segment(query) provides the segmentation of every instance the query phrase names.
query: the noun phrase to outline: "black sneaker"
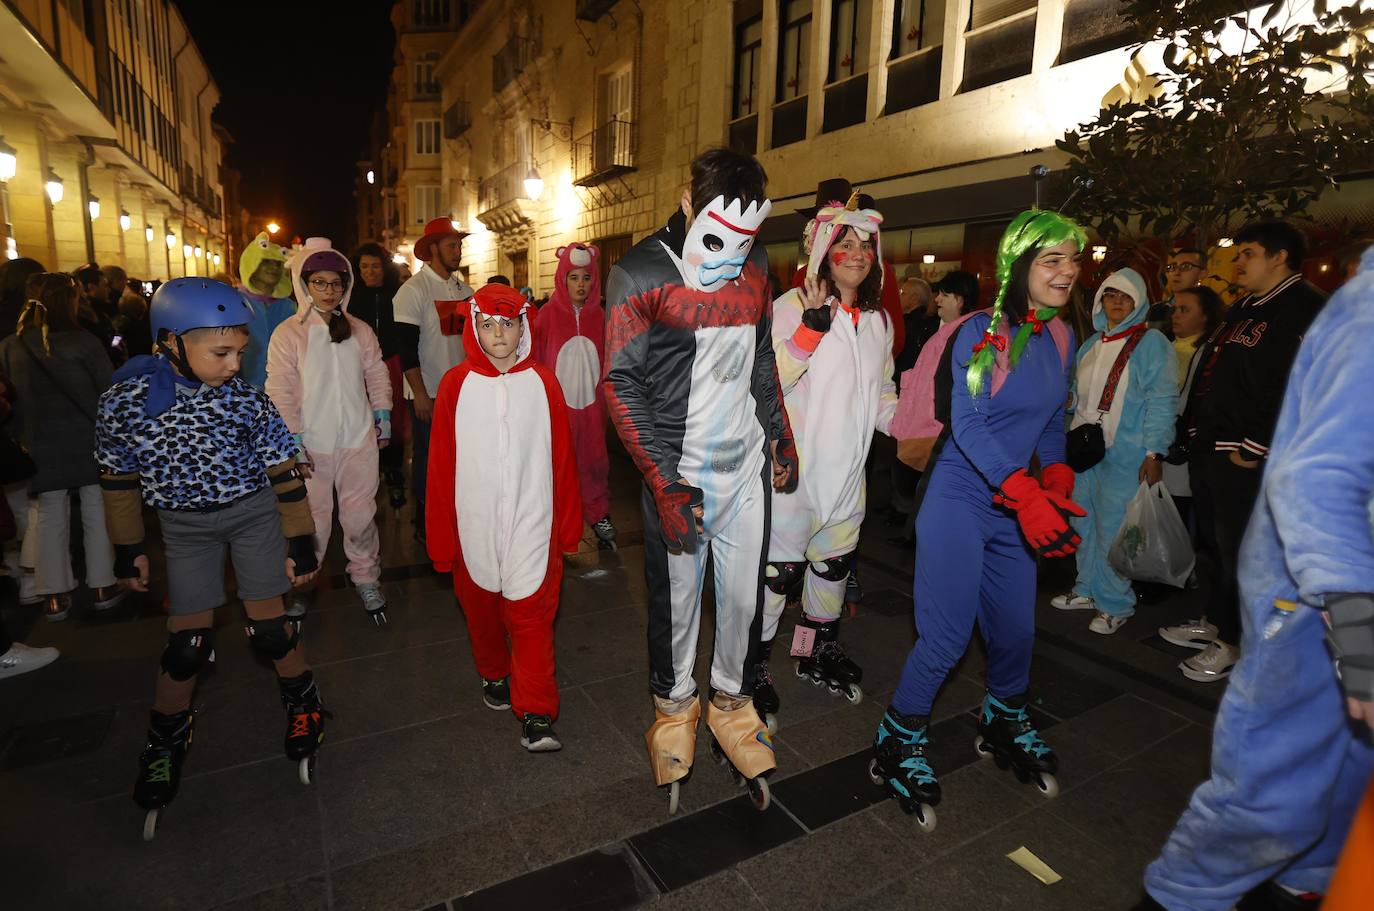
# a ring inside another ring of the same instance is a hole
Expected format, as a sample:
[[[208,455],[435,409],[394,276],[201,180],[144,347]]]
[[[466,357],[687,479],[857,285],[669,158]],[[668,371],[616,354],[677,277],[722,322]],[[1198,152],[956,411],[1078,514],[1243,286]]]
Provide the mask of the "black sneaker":
[[[528,714],[523,718],[521,744],[529,752],[548,752],[561,750],[562,745],[554,732],[548,716],[537,714]]]
[[[511,709],[509,676],[498,680],[489,680],[483,679],[483,699],[488,708],[498,711],[505,711]]]

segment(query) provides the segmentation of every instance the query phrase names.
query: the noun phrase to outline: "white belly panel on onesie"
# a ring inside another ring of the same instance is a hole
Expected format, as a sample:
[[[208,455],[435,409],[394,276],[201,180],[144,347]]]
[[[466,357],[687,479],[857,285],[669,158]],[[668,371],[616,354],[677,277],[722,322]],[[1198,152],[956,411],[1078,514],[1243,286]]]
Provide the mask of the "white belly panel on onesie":
[[[372,411],[366,392],[361,351],[355,339],[351,338],[336,344],[330,341],[327,327],[312,317],[301,376],[304,386],[302,393],[303,440],[308,451],[324,454],[343,449],[359,448],[374,438]]]
[[[696,349],[679,473],[691,484],[704,492],[704,522],[707,537],[732,518],[730,510],[739,504],[741,491],[750,483],[756,483],[763,468],[764,431],[759,423],[752,388],[757,327],[751,325],[707,328],[695,331]]]
[[[818,529],[858,516],[863,506],[864,468],[877,418],[887,343],[880,313],[863,312],[857,331],[849,317],[840,310],[827,334],[813,354],[804,377],[785,398],[790,413],[804,411],[804,431],[798,441],[801,485]]]
[[[554,369],[568,407],[573,410],[583,410],[594,403],[596,388],[600,378],[600,365],[595,346],[589,338],[578,335],[570,338],[559,350]]]
[[[470,373],[462,383],[455,412],[455,513],[463,563],[473,581],[487,591],[502,592],[508,600],[518,600],[536,593],[547,574],[553,517],[551,430],[547,394],[542,380],[532,369],[494,377]]]

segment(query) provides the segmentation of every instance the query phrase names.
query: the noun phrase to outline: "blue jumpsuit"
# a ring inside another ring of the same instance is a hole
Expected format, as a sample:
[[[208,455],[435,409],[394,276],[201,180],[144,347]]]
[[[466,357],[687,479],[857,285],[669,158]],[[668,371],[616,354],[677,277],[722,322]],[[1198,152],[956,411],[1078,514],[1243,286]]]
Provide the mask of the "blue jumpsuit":
[[[950,431],[935,463],[918,514],[914,595],[918,640],[907,659],[891,706],[901,714],[929,715],[937,691],[967,648],[976,619],[988,650],[987,689],[997,698],[1015,697],[1027,690],[1033,640],[1037,573],[1035,559],[1012,512],[991,502],[995,491],[1010,474],[1028,466],[1037,452],[1043,465],[1064,462],[1067,365],[1048,330],[1031,337],[1019,361],[995,396],[982,393],[975,401],[967,389],[966,372],[973,346],[983,338],[991,317],[981,313],[969,318],[954,336],[950,360],[952,378]]]
[[[1242,607],[1242,656],[1232,673],[1215,722],[1210,779],[1199,786],[1157,860],[1146,869],[1145,887],[1166,909],[1228,910],[1250,889],[1269,879],[1301,891],[1324,891],[1374,764],[1370,732],[1346,717],[1344,696],[1333,667],[1320,609],[1327,594],[1374,592],[1374,396],[1369,395],[1369,340],[1374,334],[1374,251],[1366,251],[1359,275],[1335,294],[1308,330],[1293,366],[1256,506],[1241,548],[1238,573]],[[1291,611],[1276,607],[1276,600],[1297,603]]]

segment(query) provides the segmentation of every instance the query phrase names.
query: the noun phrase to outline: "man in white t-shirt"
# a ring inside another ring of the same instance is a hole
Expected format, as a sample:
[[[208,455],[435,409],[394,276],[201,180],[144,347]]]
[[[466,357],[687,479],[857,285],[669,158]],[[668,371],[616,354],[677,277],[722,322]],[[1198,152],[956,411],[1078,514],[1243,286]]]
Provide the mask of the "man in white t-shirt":
[[[416,258],[427,264],[397,290],[393,302],[395,328],[406,385],[404,393],[410,404],[413,419],[412,490],[416,505],[416,535],[423,538],[429,440],[434,398],[445,373],[465,359],[462,336],[465,317],[474,290],[458,275],[462,240],[468,235],[446,216],[429,221],[414,248]]]

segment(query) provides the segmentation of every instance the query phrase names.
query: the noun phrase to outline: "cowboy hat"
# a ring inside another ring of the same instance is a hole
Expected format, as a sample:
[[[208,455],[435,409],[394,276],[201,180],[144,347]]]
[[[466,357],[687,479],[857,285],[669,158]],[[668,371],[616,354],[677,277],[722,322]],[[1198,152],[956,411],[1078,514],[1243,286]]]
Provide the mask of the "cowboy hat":
[[[456,223],[446,216],[430,220],[425,226],[423,234],[416,242],[414,246],[414,255],[418,259],[427,263],[431,259],[433,245],[444,237],[453,236],[461,239],[467,237],[469,232],[463,231],[456,227]]]

